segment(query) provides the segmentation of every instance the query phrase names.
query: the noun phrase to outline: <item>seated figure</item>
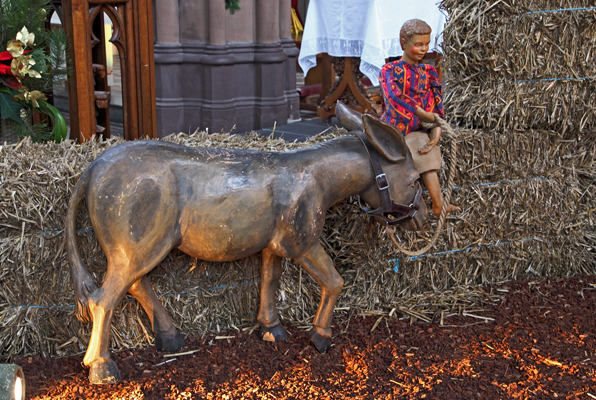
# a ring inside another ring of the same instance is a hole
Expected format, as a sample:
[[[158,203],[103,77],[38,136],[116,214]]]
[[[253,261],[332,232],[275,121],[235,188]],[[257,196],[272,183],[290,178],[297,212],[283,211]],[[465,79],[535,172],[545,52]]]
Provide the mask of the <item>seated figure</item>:
[[[434,67],[420,62],[424,57],[429,48],[431,30],[430,26],[420,19],[412,19],[405,22],[400,31],[400,43],[404,53],[401,59],[385,64],[381,71],[379,79],[384,99],[384,105],[381,120],[396,126],[398,130],[404,134],[416,168],[431,197],[433,204],[432,210],[435,215],[440,215],[444,203],[437,172],[441,166],[441,154],[438,145],[441,133],[441,127],[436,127],[427,132],[421,125],[421,121],[428,122],[435,122],[435,113],[444,119],[441,82],[437,72]],[[451,204],[447,205],[447,212],[459,211],[460,207]]]

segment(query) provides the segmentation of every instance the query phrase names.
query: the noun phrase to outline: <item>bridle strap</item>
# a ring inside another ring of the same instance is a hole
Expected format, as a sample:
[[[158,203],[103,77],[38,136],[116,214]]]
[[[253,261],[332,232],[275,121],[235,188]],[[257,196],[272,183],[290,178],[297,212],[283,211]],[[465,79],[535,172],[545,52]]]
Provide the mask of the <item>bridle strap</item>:
[[[380,207],[375,210],[367,209],[371,211],[379,211],[391,209],[392,202],[388,191],[389,185],[387,178],[383,171],[379,160],[377,151],[368,140],[363,132],[359,131],[352,132],[359,138],[364,145],[372,165],[376,183],[381,195],[382,203],[381,207]]]
[[[389,193],[389,182],[381,167],[377,151],[370,143],[364,133],[360,131],[352,131],[362,142],[369,156],[375,177],[375,181],[380,192],[381,198],[381,206],[375,209],[372,209],[361,204],[360,197],[358,197],[359,204],[361,208],[365,213],[384,225],[392,225],[412,219],[417,213],[421,199],[422,193],[422,189],[419,182],[417,192],[412,203],[408,206],[396,203],[392,201]],[[366,190],[375,183],[371,183],[365,190]],[[394,218],[389,218],[387,214],[391,215]],[[395,217],[394,213],[401,214]]]

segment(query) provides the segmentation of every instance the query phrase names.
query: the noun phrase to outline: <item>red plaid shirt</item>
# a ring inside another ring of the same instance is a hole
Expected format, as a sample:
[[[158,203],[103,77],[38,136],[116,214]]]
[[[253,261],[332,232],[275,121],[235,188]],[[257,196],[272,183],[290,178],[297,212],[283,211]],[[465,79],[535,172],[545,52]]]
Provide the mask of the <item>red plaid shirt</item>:
[[[419,106],[426,111],[435,113],[444,118],[441,83],[437,72],[434,67],[426,64],[413,65],[399,60],[385,64],[381,71],[379,79],[384,99],[384,108],[381,119],[395,126],[405,135],[411,132],[422,129],[419,118],[413,114]]]

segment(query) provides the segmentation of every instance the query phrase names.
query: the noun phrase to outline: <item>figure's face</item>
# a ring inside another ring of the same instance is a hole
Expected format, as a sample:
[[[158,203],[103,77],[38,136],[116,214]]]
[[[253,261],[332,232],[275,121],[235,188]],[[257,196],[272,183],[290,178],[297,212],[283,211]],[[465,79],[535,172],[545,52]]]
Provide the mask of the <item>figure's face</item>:
[[[409,41],[404,44],[404,51],[403,60],[411,64],[416,64],[422,60],[429,49],[430,39],[430,33],[425,35],[415,35],[411,37]]]

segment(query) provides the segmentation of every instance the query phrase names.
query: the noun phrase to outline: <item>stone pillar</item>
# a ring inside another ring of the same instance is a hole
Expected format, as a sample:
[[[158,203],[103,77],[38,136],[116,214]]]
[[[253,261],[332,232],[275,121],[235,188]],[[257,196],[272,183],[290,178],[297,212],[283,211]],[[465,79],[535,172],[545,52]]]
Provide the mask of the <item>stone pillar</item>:
[[[155,13],[156,29],[156,42],[160,44],[176,44],[180,43],[179,20],[179,13],[178,0],[156,0],[155,5],[156,15]]]
[[[158,130],[159,137],[175,132],[186,132],[208,128],[210,132],[228,131],[236,124],[236,132],[245,132],[273,126],[275,122],[284,124],[290,119],[298,119],[299,99],[295,89],[295,65],[298,52],[291,38],[290,12],[291,0],[240,0],[241,9],[232,15],[225,8],[225,0],[155,0],[159,23],[178,13],[178,37],[161,25],[157,27],[158,34],[155,48]],[[170,2],[177,2],[177,12]]]
[[[226,22],[225,9],[225,2],[221,0],[209,0],[208,9],[209,7],[209,44],[213,46],[226,46],[226,31],[225,26]]]
[[[279,21],[280,41],[283,48],[289,59],[285,63],[284,67],[285,73],[284,92],[284,96],[286,100],[288,117],[288,121],[296,120],[300,120],[300,99],[296,89],[296,64],[299,51],[291,37],[291,0],[279,0]]]
[[[213,130],[230,131],[236,123],[236,118],[234,85],[231,79],[234,73],[235,57],[231,54],[227,45],[226,30],[226,17],[225,2],[220,0],[209,0],[208,6],[209,10],[209,44],[205,49],[204,55],[201,61],[203,65],[203,83],[205,99],[203,103],[203,128],[209,127]]]
[[[179,0],[155,0],[155,44],[154,48],[155,58],[155,68],[157,130],[158,137],[163,137],[173,133],[179,133],[183,128],[173,121],[182,121],[184,114],[182,102],[173,99],[179,98],[179,91],[181,70],[180,65],[181,61],[179,4]]]
[[[279,13],[279,0],[258,0],[257,3],[256,13],[257,43],[275,43],[279,41],[280,36],[278,19]]]
[[[279,21],[280,39],[291,39],[291,0],[279,0]]]
[[[288,118],[287,107],[285,96],[285,70],[284,66],[288,56],[281,45],[280,38],[279,12],[280,6],[279,0],[258,0],[256,10],[256,36],[257,42],[255,46],[256,88],[256,96],[261,104],[255,111],[255,122],[261,126],[273,126],[274,123],[285,124]]]

